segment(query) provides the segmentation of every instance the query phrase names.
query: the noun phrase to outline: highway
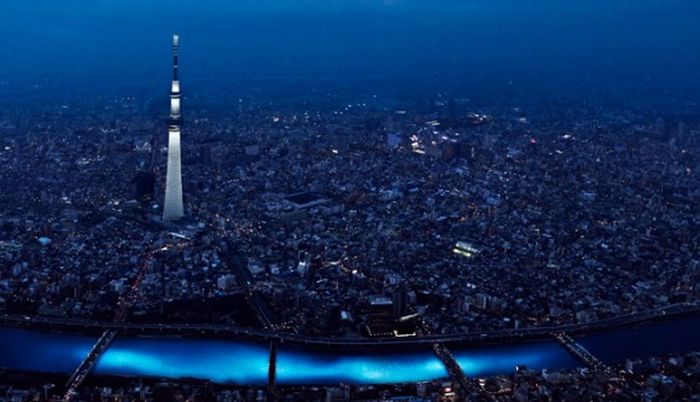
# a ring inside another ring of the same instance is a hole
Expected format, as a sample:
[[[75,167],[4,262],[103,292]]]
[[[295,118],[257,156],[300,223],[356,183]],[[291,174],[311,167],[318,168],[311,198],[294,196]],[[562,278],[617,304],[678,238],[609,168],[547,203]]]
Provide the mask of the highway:
[[[444,343],[469,343],[473,345],[516,342],[536,339],[551,338],[553,333],[563,332],[574,337],[617,328],[659,321],[670,317],[700,313],[700,303],[681,303],[633,314],[595,321],[590,323],[540,327],[473,333],[427,334],[410,337],[363,338],[359,337],[345,338],[321,337],[312,337],[269,330],[249,328],[223,324],[183,324],[111,322],[49,317],[33,317],[9,314],[0,314],[0,324],[5,326],[78,333],[87,332],[94,333],[114,329],[120,332],[148,336],[163,334],[173,334],[194,337],[220,336],[314,346],[387,346],[430,345],[437,342]]]
[[[231,253],[227,253],[219,249],[219,253],[226,262],[229,267],[233,268],[238,285],[246,291],[246,300],[256,313],[256,317],[266,330],[274,330],[277,321],[274,313],[267,304],[257,292],[255,292],[252,285],[255,281],[254,277],[247,268],[241,256],[235,255]],[[234,246],[231,244],[227,244],[231,250]]]

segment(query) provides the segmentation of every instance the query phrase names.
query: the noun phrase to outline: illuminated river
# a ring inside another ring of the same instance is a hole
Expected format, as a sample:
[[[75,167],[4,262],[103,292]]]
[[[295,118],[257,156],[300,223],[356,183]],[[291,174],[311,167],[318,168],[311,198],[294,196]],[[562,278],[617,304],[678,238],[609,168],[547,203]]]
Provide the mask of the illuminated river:
[[[200,340],[173,338],[117,338],[97,364],[95,373],[107,375],[207,379],[218,383],[263,384],[267,381],[269,347],[264,343],[230,340]],[[341,382],[364,384],[412,382],[442,378],[448,375],[443,365],[428,348],[408,351],[350,352],[339,348],[334,352],[325,352],[282,344],[277,351],[277,381],[284,384],[329,384]],[[579,342],[604,361],[613,362],[632,357],[696,350],[700,349],[700,316],[673,320],[665,323],[615,331],[580,338]],[[30,331],[11,328],[0,328],[0,367],[32,371],[70,373],[78,366],[95,341],[94,337]],[[578,367],[580,363],[554,341],[541,341],[528,343],[474,348],[451,346],[452,352],[468,376],[478,376],[511,373],[517,365],[523,364],[533,369]]]

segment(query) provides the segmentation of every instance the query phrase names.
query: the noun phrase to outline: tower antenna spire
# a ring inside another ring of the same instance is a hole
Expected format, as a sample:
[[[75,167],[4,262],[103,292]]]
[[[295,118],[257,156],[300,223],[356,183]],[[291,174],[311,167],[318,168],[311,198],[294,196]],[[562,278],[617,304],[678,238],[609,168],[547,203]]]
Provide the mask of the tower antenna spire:
[[[179,42],[179,34],[174,34],[173,37],[173,81],[178,81],[178,64]]]

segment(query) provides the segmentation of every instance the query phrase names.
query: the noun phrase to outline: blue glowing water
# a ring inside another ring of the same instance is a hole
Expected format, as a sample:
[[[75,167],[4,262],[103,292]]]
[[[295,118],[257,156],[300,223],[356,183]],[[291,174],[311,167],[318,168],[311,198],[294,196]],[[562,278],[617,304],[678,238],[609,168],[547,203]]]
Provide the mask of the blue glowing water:
[[[441,378],[447,376],[447,372],[439,359],[430,350],[420,351],[370,354],[336,353],[329,353],[311,352],[296,348],[283,347],[278,350],[277,361],[277,379],[279,383],[288,384],[328,384],[342,382],[356,384],[371,384],[411,382]]]
[[[487,347],[477,349],[459,348],[453,348],[453,354],[465,373],[469,376],[482,376],[508,373],[512,372],[517,365],[524,365],[531,369],[564,368],[573,368],[581,365],[574,357],[556,343],[549,341],[525,344]]]
[[[269,350],[267,344],[235,340],[200,340],[169,338],[117,338],[97,364],[94,373],[106,375],[207,379],[219,383],[250,384],[264,384],[267,380]],[[447,375],[445,368],[430,350],[398,350],[358,353],[340,349],[322,352],[283,344],[277,350],[277,381],[283,384],[329,384],[341,382],[364,384],[415,382],[441,378]],[[700,315],[638,328],[619,330],[585,337],[577,340],[605,362],[620,361],[628,357],[700,350]],[[0,367],[34,371],[70,373],[78,366],[96,340],[96,337],[46,333],[1,327],[0,332]],[[528,343],[474,348],[449,345],[457,360],[469,377],[511,373],[517,365],[525,365],[533,369],[577,367],[581,364],[553,340]]]
[[[89,337],[28,331],[14,328],[0,328],[0,367],[7,367],[22,370],[34,371],[57,372],[68,373],[76,369],[97,339]]]
[[[129,338],[125,339],[117,339],[96,365],[96,374],[113,374],[127,376],[146,376],[155,377],[208,379],[218,383],[259,384],[266,383],[268,367],[268,348],[261,344],[238,341],[216,341],[148,338]]]

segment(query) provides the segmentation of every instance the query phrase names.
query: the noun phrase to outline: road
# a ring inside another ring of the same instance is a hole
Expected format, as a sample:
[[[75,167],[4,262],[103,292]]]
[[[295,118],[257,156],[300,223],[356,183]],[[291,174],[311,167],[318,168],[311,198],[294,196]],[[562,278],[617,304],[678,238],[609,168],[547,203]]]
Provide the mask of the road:
[[[0,325],[15,327],[28,327],[38,329],[60,330],[68,332],[101,332],[110,329],[139,334],[150,335],[161,333],[166,334],[179,334],[196,337],[225,335],[229,337],[233,337],[321,346],[347,346],[428,345],[437,342],[447,342],[470,343],[474,345],[513,342],[524,340],[550,338],[552,333],[564,332],[572,336],[579,336],[600,331],[658,321],[670,317],[700,313],[700,304],[682,303],[633,314],[581,324],[528,328],[513,330],[504,330],[476,333],[431,334],[412,337],[363,338],[359,337],[348,338],[312,337],[267,330],[248,328],[222,324],[187,324],[106,322],[46,317],[32,317],[8,314],[0,314]]]

